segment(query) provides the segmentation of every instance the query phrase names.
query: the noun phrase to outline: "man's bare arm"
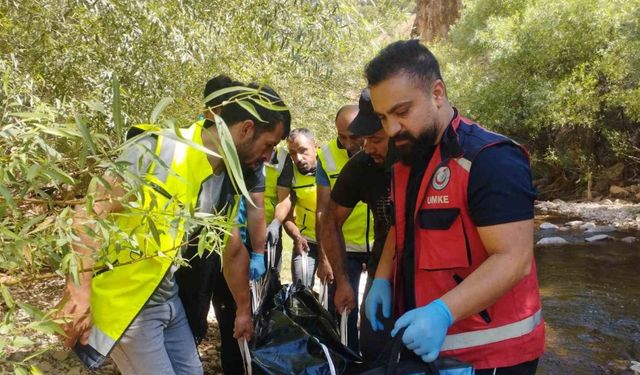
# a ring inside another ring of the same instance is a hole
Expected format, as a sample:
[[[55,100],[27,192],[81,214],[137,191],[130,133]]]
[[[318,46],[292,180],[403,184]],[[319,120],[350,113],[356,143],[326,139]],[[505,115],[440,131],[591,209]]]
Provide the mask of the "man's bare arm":
[[[331,191],[330,187],[318,185],[316,193],[316,228],[317,240],[319,248],[321,248],[321,243],[322,223],[322,216],[328,207]]]
[[[336,283],[336,289],[334,297],[334,303],[338,312],[349,311],[355,309],[357,302],[355,292],[349,281],[349,277],[346,271],[346,248],[344,238],[342,231],[342,226],[352,212],[352,208],[342,206],[331,200],[330,201],[327,209],[323,215],[322,232],[323,244],[323,249],[329,261]]]
[[[321,226],[322,230],[323,250],[332,268],[334,277],[337,283],[349,283],[348,275],[345,270],[346,260],[346,248],[344,238],[342,231],[342,227],[354,208],[345,207],[338,204],[331,199],[329,200],[328,207],[322,216],[323,221]]]
[[[318,278],[332,282],[334,277],[329,261],[323,249],[322,241],[323,231],[322,225],[323,223],[323,213],[327,210],[330,199],[331,190],[330,187],[318,185],[317,188],[316,225],[316,239],[318,247],[318,261],[319,263],[317,273]]]
[[[251,306],[251,299],[249,285],[249,255],[247,250],[243,244],[241,239],[239,230],[236,226],[233,230],[227,244],[224,249],[223,254],[223,273],[231,293],[236,303],[237,308],[236,313],[236,320],[234,330],[234,337],[237,338],[243,337],[249,341],[253,332]]]
[[[255,205],[247,204],[247,228],[253,249],[254,252],[263,253],[265,248],[266,236],[266,223],[264,205],[264,192],[258,192],[254,193],[250,193],[251,198]]]
[[[390,229],[387,235],[379,263],[376,270],[375,278],[380,278],[388,280],[391,280],[393,276],[393,263],[395,255],[395,226],[390,228]]]
[[[283,226],[286,232],[293,241],[294,245],[293,251],[294,255],[301,255],[303,251],[308,252],[309,248],[308,244],[305,238],[302,236],[300,231],[295,222],[295,219],[293,215],[293,207],[295,207],[295,202],[292,208],[286,217]]]
[[[280,223],[284,223],[289,213],[292,209],[292,203],[290,195],[290,188],[278,186],[277,189],[278,204],[276,205],[274,214],[274,218],[279,220]]]

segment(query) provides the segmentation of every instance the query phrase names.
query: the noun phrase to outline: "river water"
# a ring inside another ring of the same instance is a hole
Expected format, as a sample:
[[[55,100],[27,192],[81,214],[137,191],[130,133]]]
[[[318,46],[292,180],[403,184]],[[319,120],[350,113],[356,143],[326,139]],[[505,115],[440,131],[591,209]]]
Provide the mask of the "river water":
[[[615,374],[611,369],[611,361],[622,360],[640,361],[640,243],[630,244],[617,241],[592,244],[586,244],[579,234],[568,233],[562,237],[570,239],[573,244],[556,247],[536,247],[536,256],[546,330],[547,350],[540,363],[538,374]],[[611,235],[619,238],[629,234],[616,233]]]

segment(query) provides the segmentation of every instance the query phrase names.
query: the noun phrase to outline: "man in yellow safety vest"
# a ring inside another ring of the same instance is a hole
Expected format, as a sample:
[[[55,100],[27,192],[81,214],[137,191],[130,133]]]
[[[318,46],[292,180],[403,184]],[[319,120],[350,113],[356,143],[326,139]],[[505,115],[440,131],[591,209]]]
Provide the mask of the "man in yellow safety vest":
[[[292,162],[286,164],[279,182],[290,190],[293,209],[285,222],[284,227],[287,233],[293,240],[294,245],[291,263],[292,281],[300,280],[309,287],[313,286],[314,273],[317,263],[318,253],[316,235],[316,190],[317,146],[315,137],[309,129],[303,128],[293,129],[287,140],[288,151]],[[302,263],[306,258],[306,264]],[[304,270],[308,270],[305,274]]]
[[[225,141],[218,133],[213,111],[225,122],[241,163],[255,171],[270,155],[275,145],[288,134],[290,121],[289,110],[272,110],[258,104],[262,99],[278,106],[285,105],[272,89],[255,87],[250,89],[241,88],[231,94],[250,92],[242,99],[253,104],[259,116],[255,116],[235,101],[222,104],[226,97],[222,95],[207,102],[206,118],[179,132],[171,130],[144,132],[152,126],[134,127],[132,136],[136,137],[120,160],[128,163],[128,172],[143,181],[139,194],[129,194],[132,184],[108,172],[94,193],[93,213],[79,208],[74,220],[74,230],[77,237],[72,249],[82,257],[79,283],[67,280],[61,314],[70,319],[63,327],[66,334],[65,345],[73,348],[88,367],[95,370],[109,354],[123,374],[143,373],[202,374],[202,368],[179,294],[175,276],[178,267],[175,260],[180,257],[185,244],[193,241],[192,235],[200,232],[184,226],[186,216],[197,213],[233,216],[236,199],[231,199],[222,192],[232,182],[223,160],[208,152],[221,154],[220,143]],[[252,332],[250,300],[246,286],[249,278],[250,254],[237,245],[224,252],[225,275],[229,274],[229,287],[238,306],[235,324],[237,337],[251,338]],[[107,237],[95,224],[95,218],[109,218],[116,224]],[[246,86],[223,75],[214,78],[221,88]],[[252,261],[251,268],[259,273],[259,261]],[[238,238],[238,228],[232,228],[232,238]],[[252,254],[251,258],[261,259],[261,254]],[[134,240],[122,242],[123,235]],[[123,243],[136,245],[123,248]]]

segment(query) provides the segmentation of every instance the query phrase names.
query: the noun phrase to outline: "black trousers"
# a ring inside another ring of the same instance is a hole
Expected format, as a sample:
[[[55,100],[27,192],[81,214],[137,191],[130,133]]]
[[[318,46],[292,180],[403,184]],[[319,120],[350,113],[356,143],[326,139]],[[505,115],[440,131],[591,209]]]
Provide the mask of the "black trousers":
[[[537,368],[539,358],[528,362],[524,362],[514,366],[506,367],[475,370],[475,375],[535,375]],[[420,362],[421,358],[411,351],[409,350],[404,350],[402,353],[402,358]]]
[[[522,363],[514,366],[494,369],[484,369],[475,371],[476,375],[534,375],[536,372],[539,359],[535,359],[535,360],[527,362]]]
[[[244,368],[241,355],[237,341],[233,336],[234,325],[236,314],[236,305],[225,279],[221,267],[214,272],[214,286],[212,299],[212,303],[218,324],[220,335],[220,342],[221,346],[220,355],[222,367],[225,374],[236,374],[240,375],[244,374]]]
[[[224,373],[228,375],[240,375],[244,374],[244,368],[241,354],[237,340],[233,337],[233,333],[236,315],[236,305],[223,274],[221,267],[217,267],[214,271],[213,278],[213,294],[211,299],[219,329],[221,342],[221,363]],[[281,264],[282,248],[282,241],[279,242],[276,248],[275,266],[279,274],[279,268]]]
[[[388,343],[391,339],[390,333],[394,325],[394,321],[393,317],[387,318],[383,318],[381,308],[379,308],[378,319],[384,324],[384,329],[380,331],[373,331],[371,324],[366,317],[364,308],[360,310],[360,334],[359,341],[360,351],[365,362],[369,364],[376,362]],[[363,301],[366,300],[375,275],[375,268],[369,270],[365,290],[363,297]]]

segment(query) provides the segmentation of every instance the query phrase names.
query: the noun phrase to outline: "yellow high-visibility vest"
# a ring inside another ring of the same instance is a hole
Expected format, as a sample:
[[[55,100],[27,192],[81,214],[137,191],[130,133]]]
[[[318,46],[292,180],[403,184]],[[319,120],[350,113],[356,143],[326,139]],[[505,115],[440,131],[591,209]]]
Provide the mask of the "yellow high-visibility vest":
[[[345,243],[346,251],[351,252],[366,252],[370,251],[374,239],[372,214],[369,212],[368,207],[364,202],[358,202],[343,225],[342,230]],[[337,139],[334,139],[319,150],[318,157],[329,179],[331,188],[333,188],[340,172],[349,159],[347,150],[338,147]]]
[[[275,213],[275,208],[278,203],[277,188],[277,181],[283,171],[284,165],[289,154],[285,147],[279,145],[276,149],[276,156],[277,164],[266,163],[264,164],[265,172],[265,217],[267,225],[273,220]]]
[[[315,230],[316,218],[316,206],[317,198],[315,174],[307,175],[300,173],[297,167],[293,164],[293,173],[292,190],[295,194],[295,222],[302,236],[309,241],[316,242],[316,234]]]
[[[159,134],[157,138],[154,160],[144,178],[148,184],[143,184],[141,197],[135,202],[136,208],[111,215],[121,232],[110,233],[108,259],[114,267],[95,274],[92,280],[91,304],[93,324],[89,339],[89,345],[103,356],[107,356],[134,319],[150,298],[168,271],[179,250],[186,245],[186,234],[179,214],[197,211],[198,196],[202,183],[212,175],[213,171],[205,153],[180,141]],[[203,147],[201,136],[204,119],[181,131],[181,136]],[[117,236],[132,236],[137,244],[135,252],[121,247]],[[235,199],[236,204],[228,212],[228,219],[234,217],[239,199]],[[141,125],[139,129],[148,130],[149,125]]]

